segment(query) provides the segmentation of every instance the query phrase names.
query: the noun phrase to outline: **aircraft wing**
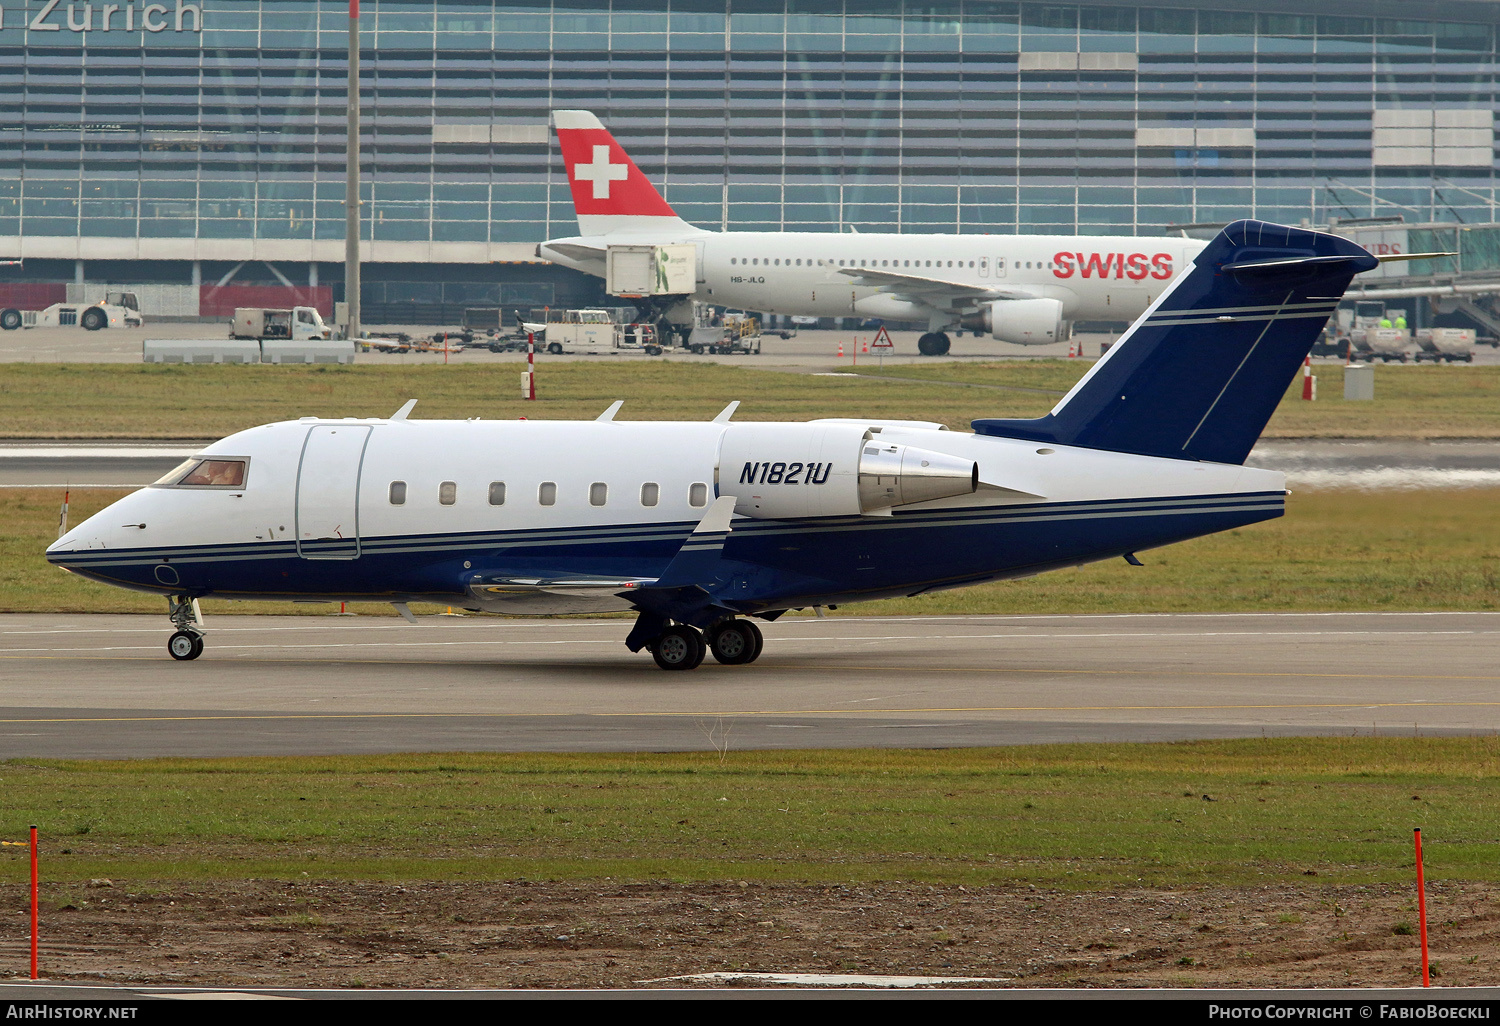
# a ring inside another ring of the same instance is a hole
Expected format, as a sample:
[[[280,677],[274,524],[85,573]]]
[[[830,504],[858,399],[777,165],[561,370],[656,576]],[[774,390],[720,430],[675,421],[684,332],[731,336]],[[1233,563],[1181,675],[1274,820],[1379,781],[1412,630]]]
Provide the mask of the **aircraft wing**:
[[[900,298],[944,308],[956,302],[972,302],[980,300],[1024,300],[1037,298],[1036,292],[1020,289],[985,286],[870,268],[844,268],[839,272],[851,278],[854,284],[877,288]]]

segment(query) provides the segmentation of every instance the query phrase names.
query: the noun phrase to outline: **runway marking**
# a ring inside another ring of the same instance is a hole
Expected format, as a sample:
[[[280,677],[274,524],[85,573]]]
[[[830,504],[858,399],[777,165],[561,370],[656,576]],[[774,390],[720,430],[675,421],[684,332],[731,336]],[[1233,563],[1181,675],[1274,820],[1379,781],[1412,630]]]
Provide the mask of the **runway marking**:
[[[1064,712],[1163,712],[1253,710],[1431,709],[1500,707],[1500,701],[1475,702],[1390,702],[1174,705],[943,707],[920,707],[871,710],[828,709],[778,710],[707,710],[692,712],[661,712],[635,711],[572,713],[547,712],[459,713],[394,712],[390,713],[260,713],[177,716],[60,717],[0,719],[0,725],[64,723],[136,723],[365,720],[408,719],[456,719],[461,720],[563,718],[642,718],[814,716],[874,718],[892,714],[914,714]],[[928,724],[908,724],[914,727]]]

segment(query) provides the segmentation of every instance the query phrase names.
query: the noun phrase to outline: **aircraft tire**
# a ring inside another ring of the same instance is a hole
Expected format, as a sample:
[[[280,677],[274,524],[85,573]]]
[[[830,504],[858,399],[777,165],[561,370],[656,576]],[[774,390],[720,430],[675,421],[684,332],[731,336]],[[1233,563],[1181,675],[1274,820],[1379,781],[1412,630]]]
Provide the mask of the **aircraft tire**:
[[[204,641],[201,635],[191,631],[179,630],[169,637],[168,647],[169,653],[175,660],[182,661],[197,659],[204,651]]]
[[[763,636],[756,625],[746,620],[732,619],[715,626],[709,633],[707,640],[709,649],[716,661],[724,665],[743,665],[754,661],[763,647]]]
[[[671,671],[690,670],[695,668],[702,662],[707,650],[702,634],[691,626],[678,624],[667,628],[652,646],[653,659],[661,669]]]
[[[930,332],[921,336],[918,341],[919,353],[923,355],[939,356],[947,354],[951,347],[951,341],[946,334],[939,332]]]
[[[85,330],[96,331],[106,327],[107,319],[104,313],[96,308],[92,308],[84,311],[79,319],[79,323]]]
[[[22,316],[20,311],[16,309],[5,309],[0,315],[0,329],[9,331],[19,329],[22,324]]]

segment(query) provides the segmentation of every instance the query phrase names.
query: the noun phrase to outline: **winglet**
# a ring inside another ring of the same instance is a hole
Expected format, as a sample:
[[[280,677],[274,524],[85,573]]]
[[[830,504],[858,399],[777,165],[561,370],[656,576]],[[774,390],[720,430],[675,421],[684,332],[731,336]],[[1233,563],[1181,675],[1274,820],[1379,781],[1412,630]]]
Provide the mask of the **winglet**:
[[[602,413],[595,419],[599,422],[612,422],[616,413],[620,410],[623,405],[624,400],[616,400]]]
[[[728,423],[741,403],[738,399],[731,402],[717,415],[713,418],[712,422],[717,423]]]
[[[388,419],[391,421],[405,421],[417,403],[418,399],[412,399],[404,403],[401,408]]]

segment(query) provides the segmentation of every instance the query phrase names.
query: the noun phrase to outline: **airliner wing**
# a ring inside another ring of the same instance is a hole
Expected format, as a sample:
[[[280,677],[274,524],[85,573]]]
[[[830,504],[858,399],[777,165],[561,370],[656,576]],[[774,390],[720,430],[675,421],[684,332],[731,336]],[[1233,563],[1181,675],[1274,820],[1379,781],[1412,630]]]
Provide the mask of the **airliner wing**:
[[[1014,289],[990,287],[868,268],[844,268],[839,272],[850,277],[854,284],[878,288],[899,297],[941,306],[956,300],[1024,300],[1038,298],[1035,292]]]

